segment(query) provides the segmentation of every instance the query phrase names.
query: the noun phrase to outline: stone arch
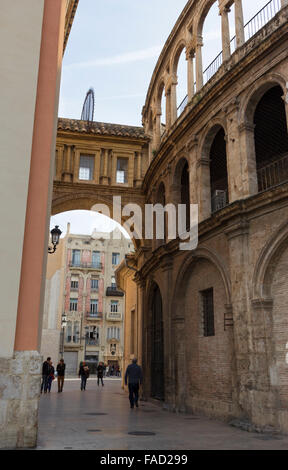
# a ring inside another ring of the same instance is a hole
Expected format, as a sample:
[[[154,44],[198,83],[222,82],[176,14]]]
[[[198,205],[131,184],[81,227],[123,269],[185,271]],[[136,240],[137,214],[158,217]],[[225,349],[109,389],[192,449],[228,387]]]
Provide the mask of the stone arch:
[[[204,23],[207,16],[210,10],[213,5],[218,0],[202,0],[198,7],[197,12],[195,16],[194,22],[194,26],[193,30],[194,30],[197,36],[202,37]]]
[[[215,266],[219,273],[223,282],[226,294],[225,305],[231,306],[231,283],[228,271],[223,260],[209,248],[203,246],[200,247],[194,252],[188,254],[184,262],[178,272],[176,278],[176,283],[173,292],[172,301],[173,311],[175,311],[175,302],[177,297],[182,293],[184,282],[183,282],[188,272],[198,259],[204,259],[208,260],[211,264]]]
[[[113,221],[113,203],[111,197],[99,196],[94,193],[73,193],[69,194],[65,194],[61,196],[57,196],[53,198],[52,204],[51,215],[55,215],[63,212],[77,210],[84,210],[91,211],[95,204],[101,204],[106,205],[110,212],[110,217]],[[145,244],[145,241],[142,237],[142,228],[134,226],[134,231],[138,234],[136,238],[132,237],[132,241],[136,249],[139,248]],[[122,217],[121,223],[122,227],[126,219]],[[119,220],[114,220],[117,222]]]
[[[179,40],[172,54],[171,59],[171,66],[170,68],[173,75],[177,76],[177,72],[179,60],[181,55],[183,51],[186,47],[187,46],[186,42],[187,41],[183,38]]]
[[[249,155],[251,174],[251,179],[254,183],[253,193],[261,192],[286,180],[286,174],[285,167],[288,148],[288,105],[280,98],[284,98],[287,86],[284,78],[279,74],[271,73],[258,80],[244,97],[240,111],[240,125],[245,131],[247,144],[249,147]]]
[[[202,205],[202,214],[204,218],[210,217],[211,213],[216,211],[227,205],[229,198],[229,177],[227,163],[227,153],[226,138],[227,134],[226,125],[221,119],[214,119],[205,130],[200,138],[199,148],[200,150],[200,162],[202,170],[201,175],[201,180],[199,183],[199,189],[200,193],[199,197]]]
[[[253,120],[256,108],[260,100],[267,91],[275,86],[280,85],[283,91],[283,95],[288,92],[287,87],[287,79],[281,75],[277,73],[270,73],[255,82],[252,87],[249,87],[249,90],[242,100],[242,103],[240,107],[239,117],[240,125],[253,125]]]
[[[157,112],[161,112],[161,115],[163,111],[161,106],[161,102],[163,94],[164,92],[165,94],[165,81],[163,77],[159,80],[159,81],[156,94],[156,106]]]
[[[272,296],[271,291],[271,281],[279,258],[288,245],[288,224],[286,221],[272,237],[271,237],[262,250],[258,258],[254,271],[252,282],[252,300],[266,300],[270,301]]]
[[[234,362],[233,331],[224,328],[226,315],[231,316],[231,290],[229,276],[223,260],[204,245],[193,253],[189,253],[175,277],[176,281],[172,301],[172,316],[171,320],[175,330],[173,338],[176,369],[175,374],[176,387],[175,396],[176,407],[187,411],[197,408],[203,410],[203,405],[198,401],[205,400],[205,411],[220,416],[229,401],[232,405],[233,383],[234,378],[233,371]],[[205,329],[204,304],[205,295],[211,295],[212,291],[213,327],[208,334]],[[210,387],[213,387],[214,393],[210,393]],[[182,384],[184,376],[186,383]]]

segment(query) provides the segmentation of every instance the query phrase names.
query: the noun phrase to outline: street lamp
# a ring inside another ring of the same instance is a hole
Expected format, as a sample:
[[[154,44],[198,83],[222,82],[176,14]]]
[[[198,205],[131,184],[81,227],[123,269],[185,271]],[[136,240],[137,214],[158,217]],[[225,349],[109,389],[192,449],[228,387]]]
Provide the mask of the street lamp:
[[[55,253],[57,245],[59,244],[60,237],[62,233],[57,224],[54,229],[51,230],[51,239],[53,247],[48,247],[48,253],[51,254]]]
[[[61,355],[62,359],[64,355],[64,340],[65,332],[65,328],[67,324],[67,317],[65,313],[65,311],[62,315],[61,319],[62,335],[62,342]]]

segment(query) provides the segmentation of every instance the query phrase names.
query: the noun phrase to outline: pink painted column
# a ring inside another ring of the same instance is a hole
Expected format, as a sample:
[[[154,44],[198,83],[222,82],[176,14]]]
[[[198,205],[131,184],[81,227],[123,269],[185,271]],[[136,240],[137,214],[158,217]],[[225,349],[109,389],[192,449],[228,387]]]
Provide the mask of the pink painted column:
[[[39,351],[44,296],[45,276],[49,230],[49,223],[53,177],[52,171],[55,154],[59,92],[63,47],[66,0],[45,0],[39,68],[32,149],[26,215],[21,274],[18,303],[17,320],[14,351]],[[26,154],[23,158],[30,158]]]

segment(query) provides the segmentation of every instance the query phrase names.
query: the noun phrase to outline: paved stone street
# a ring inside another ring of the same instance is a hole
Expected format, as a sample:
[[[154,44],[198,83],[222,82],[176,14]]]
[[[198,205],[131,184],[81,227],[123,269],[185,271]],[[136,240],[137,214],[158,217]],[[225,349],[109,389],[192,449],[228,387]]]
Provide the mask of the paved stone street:
[[[97,381],[93,378],[89,378],[86,391],[80,392],[80,380],[66,380],[63,393],[58,395],[56,380],[53,384],[51,394],[41,395],[39,417],[38,450],[51,449],[141,450],[188,450],[192,449],[203,450],[231,449],[236,450],[257,450],[288,449],[288,436],[274,436],[250,433],[237,429],[226,424],[198,416],[184,415],[178,415],[164,411],[157,404],[141,401],[138,409],[130,409],[128,397],[121,388],[121,379],[106,378],[104,388],[97,386]],[[129,434],[135,432],[155,433],[155,435],[137,436]]]

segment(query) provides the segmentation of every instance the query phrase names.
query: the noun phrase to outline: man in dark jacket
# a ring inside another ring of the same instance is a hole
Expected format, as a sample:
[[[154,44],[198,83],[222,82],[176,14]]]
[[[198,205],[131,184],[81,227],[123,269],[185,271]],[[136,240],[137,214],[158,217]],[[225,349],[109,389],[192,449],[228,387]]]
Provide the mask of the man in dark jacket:
[[[134,402],[137,409],[138,407],[139,389],[139,385],[142,384],[143,380],[143,376],[141,367],[137,364],[137,360],[135,357],[132,361],[132,363],[127,368],[125,375],[125,384],[126,386],[128,381],[128,385],[129,393],[130,406],[133,410],[134,406]]]
[[[42,394],[43,390],[44,387],[44,393],[47,393],[48,385],[48,381],[50,374],[51,370],[51,366],[50,363],[51,359],[49,356],[46,361],[43,362],[42,369],[42,376],[41,391]]]
[[[85,362],[83,361],[84,362],[80,363],[79,373],[79,377],[81,377],[81,391],[84,390],[85,392],[86,388],[86,384],[87,380],[89,377],[89,369]]]
[[[58,393],[62,392],[63,390],[64,381],[65,375],[65,370],[66,366],[64,362],[64,359],[60,359],[60,360],[57,366],[57,373],[58,389]]]
[[[100,362],[97,368],[97,383],[99,387],[99,383],[101,379],[102,386],[104,386],[103,380],[104,370],[104,366],[102,362]]]

